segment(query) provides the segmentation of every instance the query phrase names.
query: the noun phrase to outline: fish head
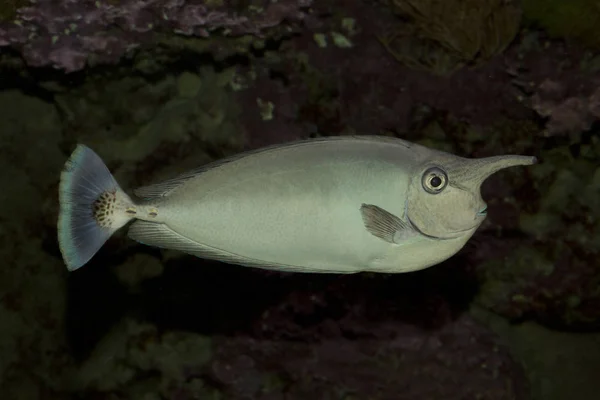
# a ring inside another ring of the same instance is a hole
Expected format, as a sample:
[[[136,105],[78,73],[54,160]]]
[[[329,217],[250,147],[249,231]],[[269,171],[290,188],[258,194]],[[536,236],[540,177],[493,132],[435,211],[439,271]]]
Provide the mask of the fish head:
[[[469,159],[436,152],[435,156],[421,164],[416,170],[410,182],[406,202],[406,216],[413,226],[423,234],[434,238],[447,239],[454,238],[473,233],[485,219],[487,214],[487,206],[481,195],[480,189],[482,184],[489,176],[502,169],[514,166],[529,165],[537,162],[535,157],[515,155],[508,155],[476,159]]]

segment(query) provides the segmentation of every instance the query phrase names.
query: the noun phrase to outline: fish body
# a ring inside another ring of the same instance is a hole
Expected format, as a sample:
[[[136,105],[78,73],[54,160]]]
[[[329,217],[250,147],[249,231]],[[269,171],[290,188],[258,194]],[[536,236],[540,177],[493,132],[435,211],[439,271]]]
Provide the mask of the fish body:
[[[134,219],[129,231],[130,237],[144,244],[178,250],[197,256],[247,266],[297,272],[353,273],[362,271],[383,272],[406,272],[426,268],[449,258],[461,249],[485,218],[485,205],[479,194],[479,185],[489,174],[481,174],[474,163],[482,161],[465,159],[398,139],[367,136],[316,139],[275,146],[235,156],[161,183],[137,189],[133,200],[122,190],[97,155],[83,145],[76,149],[62,174],[60,194],[59,242],[67,267],[72,270],[83,266],[115,231]],[[506,166],[534,163],[533,157],[505,156],[510,159],[489,158],[496,170]],[[439,182],[444,188],[447,197],[424,189]],[[95,174],[85,178],[85,171]],[[469,174],[469,166],[476,167]]]

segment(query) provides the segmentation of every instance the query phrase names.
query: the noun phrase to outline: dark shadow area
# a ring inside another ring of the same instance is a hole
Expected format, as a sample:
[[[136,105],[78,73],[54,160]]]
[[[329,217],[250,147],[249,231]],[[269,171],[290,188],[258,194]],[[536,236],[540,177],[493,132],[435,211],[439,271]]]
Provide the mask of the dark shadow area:
[[[183,330],[213,336],[233,336],[242,334],[254,337],[308,341],[318,341],[325,337],[367,338],[374,336],[362,327],[367,326],[392,325],[396,323],[409,324],[425,330],[436,329],[452,321],[465,311],[477,291],[477,281],[465,266],[468,261],[462,254],[434,268],[406,274],[353,274],[347,275],[286,273],[244,267],[186,256],[167,261],[162,275],[142,282],[137,294],[127,293],[126,288],[120,283],[109,266],[120,265],[137,250],[159,255],[159,250],[134,246],[125,251],[118,251],[114,244],[108,243],[84,268],[70,273],[68,280],[68,303],[66,323],[69,342],[74,355],[79,360],[86,359],[97,343],[119,319],[126,315],[153,323],[160,331]]]
[[[141,316],[155,324],[162,330],[183,329],[210,335],[221,334],[231,334],[241,330],[246,330],[251,323],[258,318],[267,307],[281,300],[294,286],[294,281],[289,278],[274,276],[268,272],[191,257],[184,257],[166,262],[164,273],[159,277],[143,282],[141,295],[136,301]]]
[[[399,322],[412,324],[424,329],[434,329],[451,321],[466,309],[477,290],[477,281],[462,265],[467,261],[461,255],[435,268],[407,274],[353,274],[349,275],[280,273],[231,265],[188,257],[167,262],[163,276],[143,282],[141,295],[136,300],[136,312],[163,330],[184,329],[208,335],[232,335],[241,333],[264,337],[278,337],[301,340],[312,340],[317,330],[326,336],[330,334],[350,337],[369,336],[368,332],[357,332],[350,325],[366,323],[379,324]]]
[[[122,264],[134,250],[119,252],[115,245],[107,243],[106,247],[102,249],[90,262],[80,269],[70,272],[67,279],[67,304],[65,321],[67,338],[72,354],[76,360],[80,362],[86,359],[94,349],[96,345],[106,334],[131,308],[131,298],[109,266]]]

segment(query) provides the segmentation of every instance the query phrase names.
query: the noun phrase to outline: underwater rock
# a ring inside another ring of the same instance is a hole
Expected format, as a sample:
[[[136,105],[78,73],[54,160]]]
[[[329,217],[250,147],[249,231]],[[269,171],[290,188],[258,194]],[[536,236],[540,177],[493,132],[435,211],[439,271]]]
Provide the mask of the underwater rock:
[[[389,322],[387,337],[383,331],[381,340],[365,337],[352,339],[340,337],[325,339],[315,342],[270,340],[239,337],[218,340],[215,357],[229,367],[229,375],[236,378],[225,381],[219,378],[226,398],[263,400],[288,398],[293,399],[317,398],[324,399],[355,399],[394,400],[467,398],[493,400],[524,400],[528,398],[520,368],[512,361],[505,348],[487,331],[466,315],[439,330],[426,332],[400,322]],[[379,326],[368,328],[375,336],[379,332]],[[464,385],[464,379],[468,376],[469,385]]]
[[[7,45],[21,54],[28,66],[39,67],[49,66],[68,72],[78,71],[89,65],[117,63],[123,56],[130,56],[134,50],[147,45],[155,46],[162,41],[160,35],[204,38],[219,36],[268,35],[273,29],[288,33],[295,23],[304,17],[304,8],[310,5],[313,0],[282,0],[270,3],[265,8],[235,2],[192,0],[41,0],[32,2],[14,0],[1,6],[0,33],[0,48]],[[211,50],[218,52],[218,47]]]
[[[483,230],[480,243],[469,255],[478,274],[482,286],[477,298],[479,304],[499,314],[512,319],[532,319],[551,327],[563,329],[592,330],[600,328],[600,271],[597,260],[600,256],[600,167],[600,138],[595,134],[589,134],[578,144],[576,153],[566,145],[559,146],[542,151],[540,155],[540,164],[525,176],[517,177],[522,183],[518,199],[513,199],[512,204],[522,204],[518,211],[500,221],[490,221],[495,225]],[[490,215],[494,212],[495,204],[490,204]]]
[[[592,82],[587,89],[593,91],[589,95],[569,96],[564,85],[558,82],[550,80],[546,80],[540,84],[537,92],[533,95],[531,100],[533,109],[542,117],[548,118],[544,134],[547,136],[562,135],[574,135],[589,130],[594,122],[600,119],[600,84],[595,85]]]
[[[523,29],[519,44],[508,49],[505,56],[506,60],[507,73],[511,75],[515,93],[515,99],[535,112],[543,126],[535,136],[556,137],[552,140],[570,140],[573,145],[578,141],[581,133],[590,130],[600,117],[600,58],[593,51],[587,50],[578,42],[553,39],[543,32],[532,29]],[[533,119],[530,114],[529,119]]]
[[[131,77],[127,76],[107,82],[100,78],[90,78],[78,87],[55,95],[55,101],[62,115],[65,129],[65,146],[74,146],[78,143],[85,143],[104,156],[110,166],[117,164],[120,168],[114,168],[127,190],[137,185],[178,174],[182,169],[195,167],[211,160],[206,149],[217,149],[221,152],[240,151],[246,141],[238,120],[240,110],[229,89],[236,74],[235,68],[229,68],[217,73],[212,66],[198,68],[197,73],[185,72],[175,75],[168,75],[158,80],[152,80],[137,76]]]
[[[395,275],[365,274],[344,276],[271,273],[254,269],[244,269],[208,262],[199,265],[194,258],[184,257],[168,263],[163,276],[145,284],[140,302],[147,310],[146,319],[168,331],[183,329],[201,335],[211,334],[213,345],[210,359],[201,369],[188,369],[184,379],[174,380],[168,398],[193,399],[197,390],[213,387],[226,399],[336,399],[340,398],[385,400],[466,398],[527,400],[527,384],[521,368],[494,334],[470,318],[465,311],[470,294],[464,289],[460,269],[455,265],[412,274]],[[469,376],[469,385],[464,385],[464,376]]]

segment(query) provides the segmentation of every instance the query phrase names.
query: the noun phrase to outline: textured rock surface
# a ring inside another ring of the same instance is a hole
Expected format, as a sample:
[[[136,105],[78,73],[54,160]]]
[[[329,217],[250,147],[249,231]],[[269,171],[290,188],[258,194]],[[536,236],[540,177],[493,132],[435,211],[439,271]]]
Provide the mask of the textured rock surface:
[[[133,50],[141,46],[154,46],[163,39],[168,40],[160,35],[181,35],[185,37],[208,37],[216,31],[225,36],[262,35],[270,29],[284,32],[291,27],[290,23],[301,20],[304,16],[302,8],[310,5],[312,0],[283,0],[275,2],[262,2],[263,6],[234,1],[172,0],[37,0],[33,2],[15,0],[3,5],[5,21],[0,20],[0,46],[8,46],[19,51],[28,65],[36,67],[49,66],[69,72],[81,70],[89,64],[117,63],[123,56],[130,56]]]

